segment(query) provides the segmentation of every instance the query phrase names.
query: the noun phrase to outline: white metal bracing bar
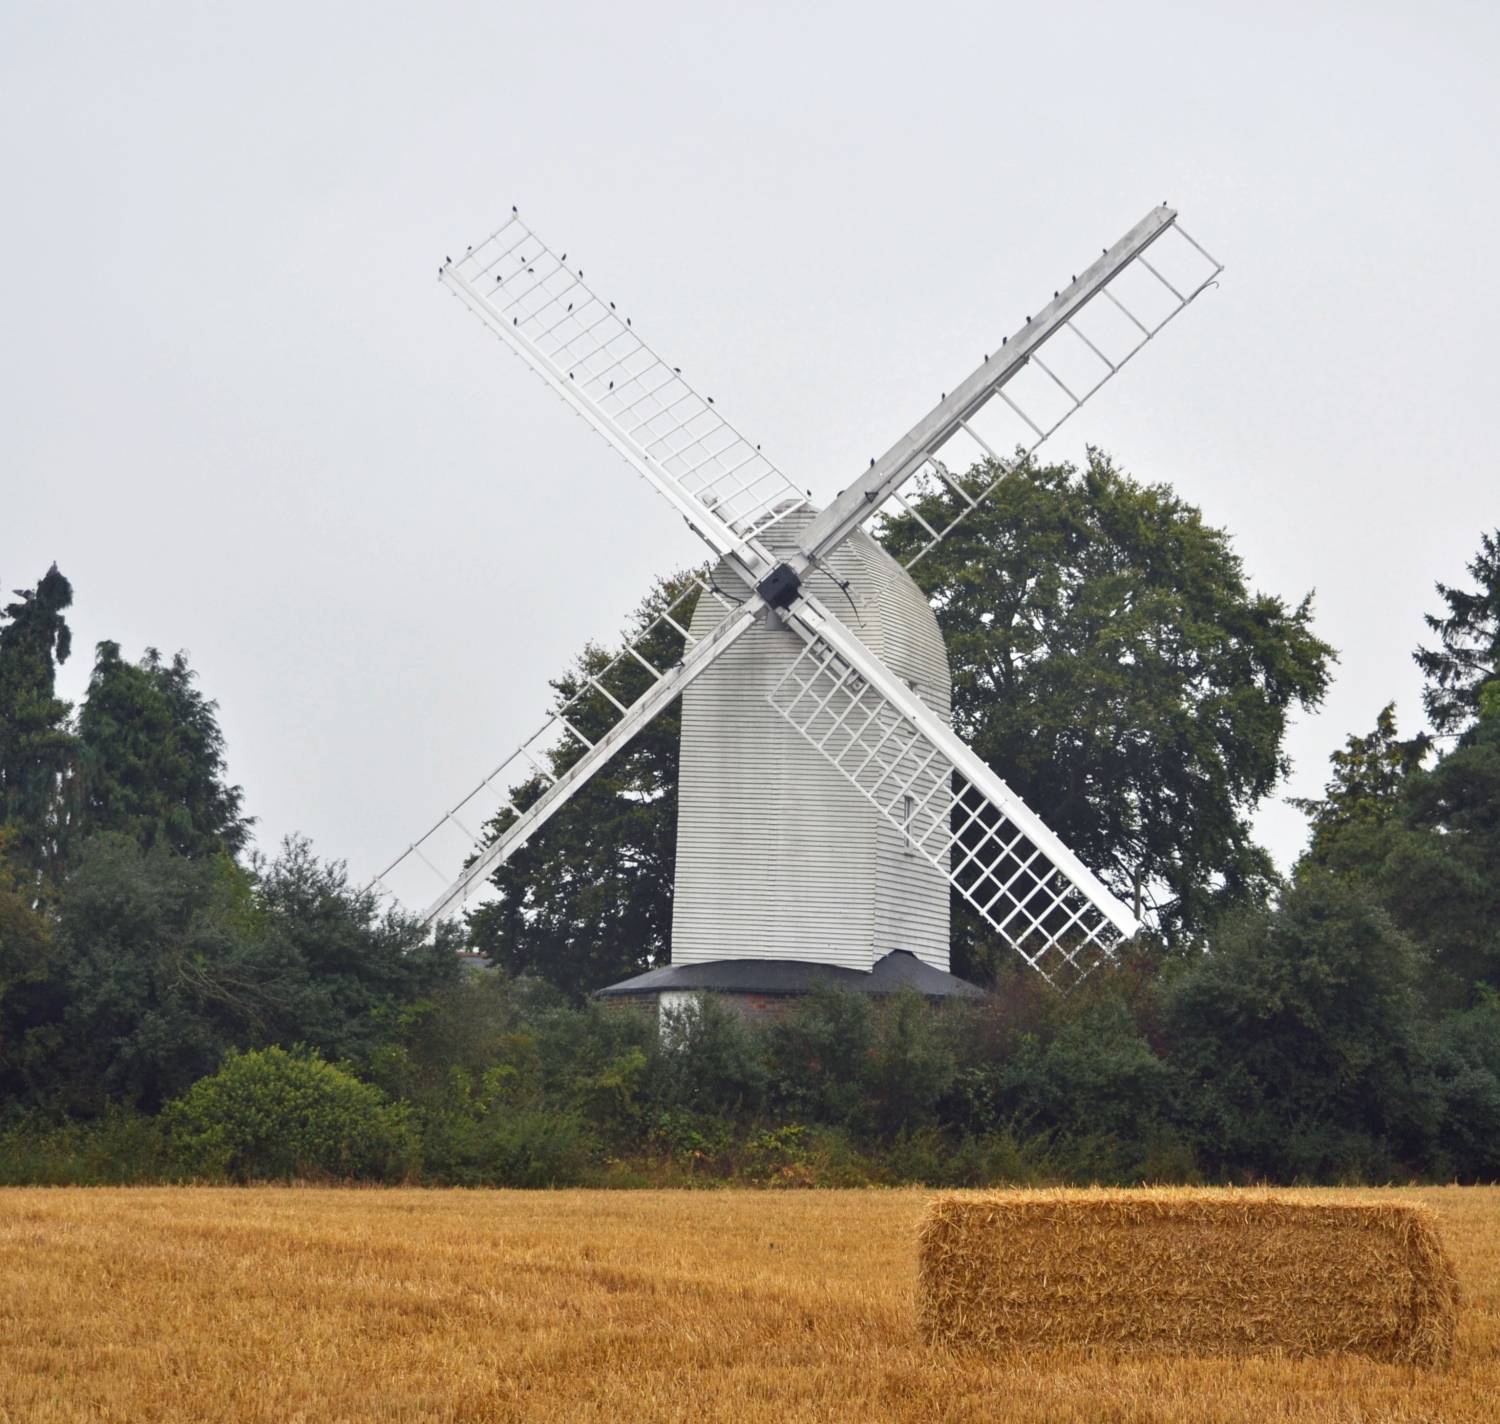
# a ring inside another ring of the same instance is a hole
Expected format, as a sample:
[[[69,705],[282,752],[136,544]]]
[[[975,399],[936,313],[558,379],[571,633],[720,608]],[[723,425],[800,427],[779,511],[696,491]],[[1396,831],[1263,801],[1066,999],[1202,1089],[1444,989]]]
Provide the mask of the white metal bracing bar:
[[[802,492],[723,417],[710,397],[702,396],[637,334],[630,319],[584,284],[582,270],[551,251],[516,214],[507,223],[456,261],[446,261],[437,274],[444,284],[674,506],[718,555],[734,555],[758,579],[774,563],[755,536],[806,501]]]
[[[819,514],[804,533],[799,571],[823,558],[893,498],[907,514],[914,511],[900,495],[901,488],[925,470],[933,470],[957,495],[958,514],[940,530],[926,523],[931,539],[909,563],[914,563],[975,507],[994,486],[995,480],[972,494],[955,485],[935,456],[961,430],[975,440],[1003,470],[1010,465],[976,434],[970,422],[995,397],[1002,399],[1035,434],[1026,453],[1034,450],[1099,389],[1170,320],[1208,287],[1224,268],[1179,227],[1174,209],[1156,207],[984,360],[981,365]],[[1119,307],[1144,334],[1135,345],[1112,361],[1076,324],[1080,315],[1100,294]],[[1173,227],[1206,264],[1203,275],[1184,296],[1145,259],[1143,253]],[[1170,294],[1175,303],[1169,313],[1151,326],[1141,322],[1109,287],[1137,262]],[[1080,393],[1069,388],[1040,358],[1041,349],[1066,330],[1099,361],[1098,377]],[[1068,397],[1060,419],[1037,421],[1004,389],[1032,362]]]
[[[806,646],[768,697],[775,710],[861,793],[933,865],[943,870],[953,885],[1027,962],[1061,987],[1069,987],[1140,928],[1134,916],[1018,796],[945,723],[850,630],[810,595],[793,602],[786,620]]]

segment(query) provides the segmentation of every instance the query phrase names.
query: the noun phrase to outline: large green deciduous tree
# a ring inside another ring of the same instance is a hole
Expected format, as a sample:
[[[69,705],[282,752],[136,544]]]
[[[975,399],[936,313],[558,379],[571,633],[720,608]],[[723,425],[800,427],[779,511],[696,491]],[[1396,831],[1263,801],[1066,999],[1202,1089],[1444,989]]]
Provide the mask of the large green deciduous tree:
[[[217,706],[194,687],[195,675],[180,652],[167,661],[153,648],[137,664],[122,658],[117,643],[100,642],[93,672],[78,720],[79,763],[74,802],[74,837],[80,840],[103,831],[124,832],[145,848],[161,845],[191,858],[223,851],[236,856],[245,846],[252,821],[241,813],[242,790],[226,781],[223,737],[217,719]]]
[[[1273,876],[1269,860],[1250,838],[1249,814],[1287,770],[1282,742],[1291,710],[1316,704],[1326,686],[1332,652],[1311,630],[1310,599],[1293,606],[1249,590],[1228,538],[1163,486],[1141,486],[1094,453],[1086,468],[1023,465],[1002,479],[992,496],[913,571],[939,612],[953,670],[955,726],[983,758],[1125,899],[1137,897],[1169,938],[1197,935],[1221,905],[1259,894]],[[679,720],[675,709],[652,724],[493,877],[499,899],[472,915],[473,941],[513,973],[535,973],[576,994],[664,960],[669,944],[675,837]],[[1009,955],[960,903],[955,917],[954,970],[986,979]],[[561,702],[611,662],[608,651],[591,646],[555,688]],[[890,551],[903,560],[926,539],[915,519],[897,519],[880,533]],[[627,657],[605,680],[627,706],[645,687],[647,675]],[[598,696],[569,713],[591,739],[617,715]],[[680,657],[681,637],[659,627],[647,656],[661,668]],[[645,603],[633,626],[640,629],[683,585],[668,581]],[[576,748],[554,757],[553,775],[577,757]],[[541,791],[536,781],[518,790],[520,805]],[[923,515],[934,515],[935,496],[918,502]]]
[[[56,670],[71,654],[71,634],[64,614],[73,601],[71,585],[54,564],[34,589],[15,590],[16,601],[0,610],[0,827],[9,827],[8,854],[38,880],[58,873],[61,859],[61,794],[72,760],[75,745],[69,726],[70,705],[56,696]]]
[[[1141,906],[1169,940],[1199,936],[1221,907],[1262,896],[1273,874],[1269,859],[1251,838],[1250,813],[1289,770],[1283,743],[1290,713],[1317,705],[1328,683],[1333,651],[1312,632],[1311,596],[1291,605],[1250,589],[1228,536],[1166,486],[1140,484],[1093,450],[1085,467],[1023,464],[1001,476],[989,498],[913,569],[942,624],[954,676],[954,729],[1118,895]],[[964,905],[955,905],[955,963],[973,973],[995,963],[996,948]],[[903,563],[928,540],[920,524],[908,515],[886,525],[883,542]],[[915,505],[930,523],[942,518],[952,499],[934,491]],[[999,473],[990,465],[967,479],[971,488]]]

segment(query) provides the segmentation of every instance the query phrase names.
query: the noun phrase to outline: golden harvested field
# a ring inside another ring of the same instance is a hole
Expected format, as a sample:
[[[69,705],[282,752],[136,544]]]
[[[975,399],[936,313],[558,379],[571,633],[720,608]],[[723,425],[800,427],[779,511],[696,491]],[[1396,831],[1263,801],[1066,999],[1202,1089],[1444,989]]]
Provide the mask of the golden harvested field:
[[[1312,1361],[1135,1359],[1048,1354],[990,1363],[956,1360],[925,1349],[915,1331],[916,1230],[929,1193],[917,1190],[833,1192],[496,1192],[198,1188],[0,1190],[0,1421],[451,1421],[596,1419],[1118,1421],[1500,1421],[1500,1189],[1423,1189],[1386,1193],[1434,1205],[1465,1294],[1452,1370],[1432,1374],[1354,1359]]]

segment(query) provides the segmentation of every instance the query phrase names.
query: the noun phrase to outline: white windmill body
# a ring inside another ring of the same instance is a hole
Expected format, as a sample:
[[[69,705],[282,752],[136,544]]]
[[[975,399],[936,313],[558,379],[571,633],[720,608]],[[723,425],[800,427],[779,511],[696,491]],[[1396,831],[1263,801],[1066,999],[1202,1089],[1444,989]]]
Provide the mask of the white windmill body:
[[[425,868],[445,887],[425,912],[429,923],[456,911],[610,759],[680,697],[682,728],[672,962],[604,992],[665,1000],[684,991],[795,993],[820,977],[878,990],[904,984],[934,995],[974,991],[947,973],[950,896],[960,894],[983,923],[1052,983],[1064,988],[1107,959],[1140,927],[1128,908],[950,728],[950,673],[937,619],[912,578],[871,537],[866,526],[884,513],[909,517],[925,536],[908,566],[938,543],[1223,271],[1161,205],[1080,271],[821,511],[637,333],[630,318],[584,283],[582,269],[549,249],[517,215],[437,273],[441,282],[672,505],[715,554],[715,571],[633,636],[612,663],[583,675],[534,732],[375,879],[385,890],[409,900],[402,875]],[[668,667],[646,657],[665,627],[682,651]]]
[[[944,872],[914,853],[903,832],[780,716],[768,699],[803,647],[777,618],[762,619],[683,694],[671,958],[674,965],[744,958],[805,961],[867,972],[888,953],[903,949],[940,971],[949,968],[949,882]],[[814,593],[946,722],[951,708],[947,654],[936,616],[913,579],[868,535],[858,530],[809,580]],[[791,513],[768,532],[765,541],[774,555],[792,551],[815,514],[811,509]],[[705,638],[725,615],[716,599],[700,599],[689,632]],[[752,593],[727,559],[713,571],[714,584],[737,602]],[[747,827],[759,845],[747,855]]]

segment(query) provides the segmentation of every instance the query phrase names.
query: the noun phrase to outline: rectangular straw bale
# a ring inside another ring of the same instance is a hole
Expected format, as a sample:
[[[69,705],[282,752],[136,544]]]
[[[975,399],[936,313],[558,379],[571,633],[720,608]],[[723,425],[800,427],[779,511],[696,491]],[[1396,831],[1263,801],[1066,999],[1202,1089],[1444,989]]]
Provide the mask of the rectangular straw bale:
[[[929,1341],[961,1349],[1099,1347],[1137,1353],[1217,1355],[1357,1353],[1382,1361],[1431,1366],[1444,1364],[1451,1354],[1457,1317],[1457,1280],[1428,1208],[1418,1203],[1373,1202],[1324,1195],[1310,1200],[1257,1191],[1182,1189],[1112,1190],[1007,1191],[934,1199],[920,1231],[918,1316]]]

